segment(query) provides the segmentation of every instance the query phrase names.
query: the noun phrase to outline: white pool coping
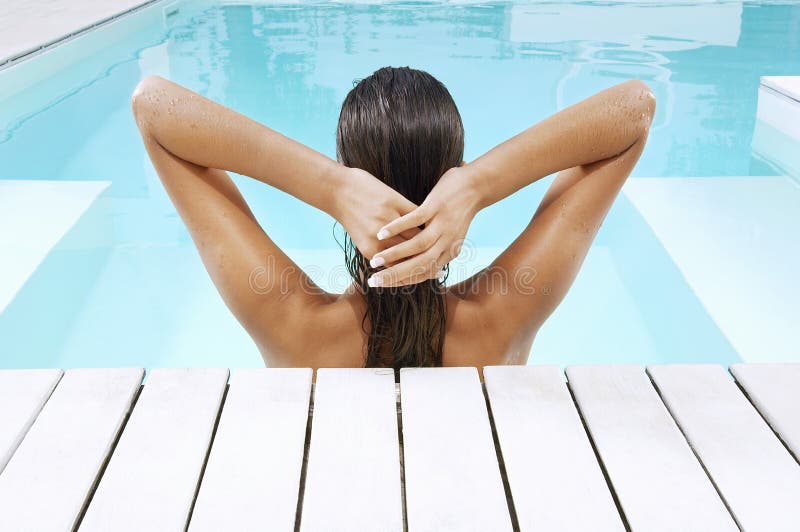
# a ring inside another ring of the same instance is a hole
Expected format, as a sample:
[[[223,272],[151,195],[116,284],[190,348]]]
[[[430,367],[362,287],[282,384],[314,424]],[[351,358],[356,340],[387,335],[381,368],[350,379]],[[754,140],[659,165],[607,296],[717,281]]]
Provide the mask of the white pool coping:
[[[770,177],[652,178],[630,179],[623,190],[650,226],[709,314],[745,362],[796,360],[796,320],[800,313],[800,284],[797,278],[800,267],[800,249],[794,244],[800,231],[797,214],[800,210],[800,186],[789,178],[781,176]]]
[[[5,309],[48,254],[75,224],[111,182],[101,181],[51,181],[29,180],[0,180],[0,256],[7,260],[0,260],[0,314]]]
[[[110,20],[129,11],[161,0],[31,0],[0,2],[0,64],[32,52]]]
[[[799,103],[800,105],[800,76],[765,76],[761,78],[761,85],[773,90]]]
[[[761,78],[758,94],[757,115],[758,120],[776,129],[785,135],[800,142],[800,76],[766,76]]]

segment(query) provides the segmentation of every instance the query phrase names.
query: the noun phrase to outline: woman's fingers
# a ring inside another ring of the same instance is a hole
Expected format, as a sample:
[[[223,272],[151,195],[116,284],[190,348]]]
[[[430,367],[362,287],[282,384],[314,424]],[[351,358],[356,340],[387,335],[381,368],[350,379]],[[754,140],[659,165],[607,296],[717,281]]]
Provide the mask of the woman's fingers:
[[[395,236],[390,238],[385,241],[378,242],[378,249],[376,250],[376,254],[379,254],[385,250],[390,248],[395,247],[407,241],[403,237],[399,236]]]
[[[401,232],[399,236],[406,240],[409,240],[413,238],[422,231],[417,227],[412,227],[414,228]]]
[[[400,234],[381,241],[376,240],[373,232],[361,234],[360,238],[354,238],[353,240],[361,254],[368,259],[385,250],[392,248],[413,238],[422,231],[415,227],[414,229],[406,231]],[[390,264],[387,260],[386,264]]]
[[[427,280],[436,278],[440,280],[444,279],[445,273],[444,269],[439,269],[439,270],[423,278],[419,277],[415,279],[408,279],[404,281],[401,281],[392,286],[399,287],[415,284],[423,282]],[[438,264],[447,264],[443,261],[439,261]]]
[[[384,270],[374,273],[368,280],[368,285],[372,287],[382,287],[399,286],[418,283],[435,277],[445,264],[439,264],[443,252],[435,246],[423,253],[399,263]]]
[[[417,255],[426,251],[433,246],[437,242],[438,238],[430,229],[420,232],[414,237],[387,248],[375,255],[370,261],[370,266],[375,268],[397,262],[403,259]],[[390,237],[390,241],[398,237]]]
[[[378,240],[383,240],[420,226],[427,222],[431,215],[428,211],[427,207],[423,205],[404,215],[398,218],[381,228],[377,235]]]
[[[444,262],[448,263],[457,258],[461,251],[461,249],[465,239],[464,238],[452,241],[443,252]]]

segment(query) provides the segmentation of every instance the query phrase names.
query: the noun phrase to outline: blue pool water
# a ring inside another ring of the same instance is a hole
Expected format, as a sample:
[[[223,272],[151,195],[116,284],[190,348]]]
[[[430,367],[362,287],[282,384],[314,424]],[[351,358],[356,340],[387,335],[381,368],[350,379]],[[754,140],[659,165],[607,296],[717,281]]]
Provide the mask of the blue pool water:
[[[110,181],[110,185],[43,261],[0,316],[0,367],[79,366],[261,366],[256,348],[224,307],[145,155],[129,110],[129,96],[142,75],[159,73],[234,108],[332,157],[339,106],[355,80],[384,65],[407,65],[430,71],[447,85],[461,111],[466,131],[467,161],[560,108],[631,76],[646,80],[659,102],[651,138],[633,177],[644,178],[778,175],[778,165],[752,150],[759,76],[800,73],[800,5],[737,2],[693,5],[539,4],[494,3],[451,5],[418,2],[377,4],[225,5],[203,8],[173,27],[140,30],[1,103],[0,180]],[[630,198],[622,194],[606,221],[570,295],[537,336],[530,363],[556,363],[703,361],[729,363],[742,357]],[[332,219],[290,197],[243,177],[236,180],[268,234],[324,285],[339,289],[345,282]],[[469,233],[471,246],[453,267],[456,276],[466,275],[485,264],[526,226],[549,179],[529,187],[479,215]]]

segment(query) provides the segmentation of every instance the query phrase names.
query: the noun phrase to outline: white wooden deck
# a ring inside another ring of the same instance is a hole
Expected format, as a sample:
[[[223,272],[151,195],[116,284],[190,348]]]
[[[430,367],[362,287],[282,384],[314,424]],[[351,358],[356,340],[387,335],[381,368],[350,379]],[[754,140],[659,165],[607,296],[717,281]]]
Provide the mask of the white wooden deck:
[[[0,531],[244,531],[253,530],[532,531],[800,531],[800,364],[736,364],[729,370],[715,365],[581,366],[561,370],[555,366],[488,367],[483,387],[474,368],[404,369],[397,384],[391,369],[320,369],[314,386],[308,369],[235,370],[215,369],[155,369],[144,379],[143,369],[0,370]]]

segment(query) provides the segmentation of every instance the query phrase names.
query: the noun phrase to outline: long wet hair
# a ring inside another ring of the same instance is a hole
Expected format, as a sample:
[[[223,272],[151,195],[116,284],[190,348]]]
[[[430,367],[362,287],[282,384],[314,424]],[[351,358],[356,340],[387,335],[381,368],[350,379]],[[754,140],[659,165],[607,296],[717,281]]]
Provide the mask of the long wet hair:
[[[367,171],[417,205],[421,204],[442,175],[449,169],[460,165],[463,158],[464,134],[461,117],[449,92],[444,85],[427,72],[406,67],[384,67],[358,82],[343,101],[336,134],[337,157],[342,164]],[[367,338],[365,367],[394,367],[441,366],[446,319],[445,299],[441,281],[435,279],[412,285],[394,288],[372,288],[367,285],[367,278],[375,271],[346,234],[344,246],[348,271],[366,299],[366,309],[361,323]]]

